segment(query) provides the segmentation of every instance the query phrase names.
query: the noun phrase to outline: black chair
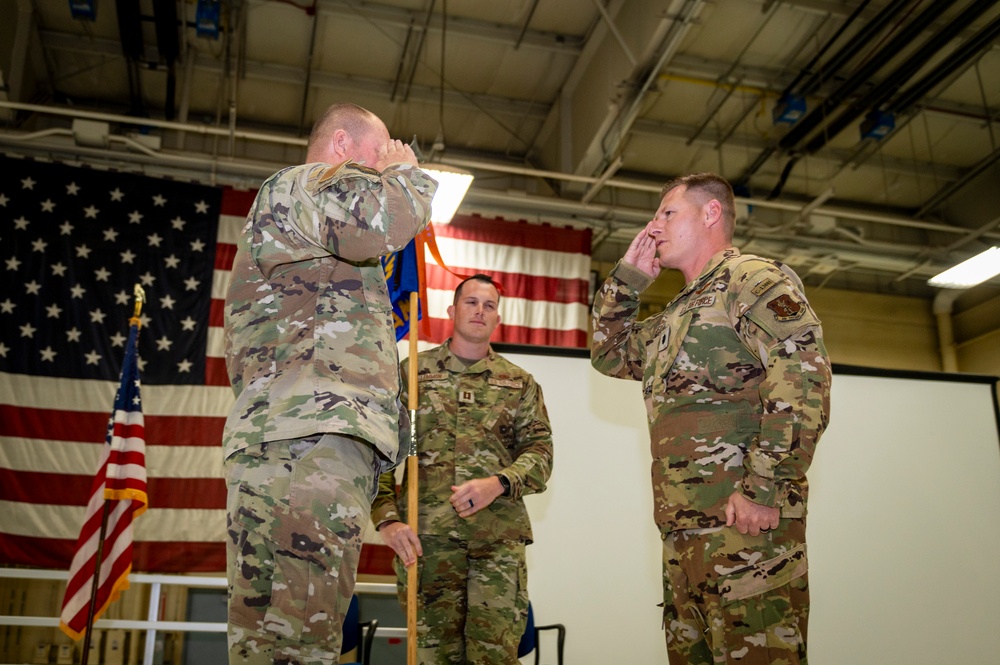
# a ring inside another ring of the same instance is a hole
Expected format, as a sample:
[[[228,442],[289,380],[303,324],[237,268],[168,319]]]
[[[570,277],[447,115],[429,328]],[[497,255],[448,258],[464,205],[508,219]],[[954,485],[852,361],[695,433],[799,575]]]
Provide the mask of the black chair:
[[[518,659],[528,655],[533,651],[535,652],[535,665],[540,665],[540,650],[538,646],[540,632],[547,630],[557,630],[557,665],[563,665],[563,658],[566,630],[563,624],[554,624],[542,626],[535,626],[532,606],[529,601],[526,628],[518,647]]]
[[[354,594],[343,624],[343,637],[341,653],[347,653],[357,648],[357,661],[349,665],[370,665],[372,644],[375,632],[378,626],[378,622],[376,618],[365,622],[360,622],[360,614],[358,597]]]

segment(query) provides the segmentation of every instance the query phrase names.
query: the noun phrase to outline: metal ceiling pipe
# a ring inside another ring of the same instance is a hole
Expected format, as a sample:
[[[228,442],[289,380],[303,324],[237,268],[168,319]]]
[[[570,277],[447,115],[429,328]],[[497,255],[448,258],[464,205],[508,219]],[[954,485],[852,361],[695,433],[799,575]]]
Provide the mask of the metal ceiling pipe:
[[[167,76],[165,102],[165,116],[167,120],[175,119],[176,79],[176,62],[179,51],[177,7],[176,0],[153,0],[154,18],[158,52],[165,62],[167,67]]]
[[[126,125],[140,125],[195,134],[252,141],[305,148],[308,139],[304,138],[240,130],[232,131],[228,129],[199,124],[174,122],[145,118],[140,121],[124,115],[4,101],[0,100],[0,107],[56,116],[104,121]],[[813,213],[844,219],[954,234],[967,234],[969,230],[948,225],[900,216],[875,213],[834,206],[822,206]],[[464,168],[544,179],[554,179],[594,185],[600,178],[556,171],[550,171],[512,164],[490,162],[479,159],[466,159],[446,156],[441,159],[442,163]],[[736,203],[764,208],[799,213],[803,204],[789,201],[773,201],[737,196]],[[612,178],[604,182],[604,186],[659,195],[663,183],[650,183]],[[202,160],[217,172],[225,172],[226,166],[231,160],[214,160],[210,162]],[[261,166],[270,170],[264,175],[268,175],[282,165]],[[557,200],[569,205],[579,205],[578,201]],[[648,215],[652,211],[637,211],[637,216]],[[72,147],[73,151],[86,155],[79,147]],[[0,142],[4,142],[5,134],[0,131]],[[10,136],[11,140],[17,141],[17,136]]]
[[[611,162],[612,156],[617,154],[632,125],[638,117],[645,94],[655,83],[662,68],[673,57],[697,16],[705,4],[705,0],[684,0],[684,5],[672,19],[671,26],[658,48],[659,52],[646,71],[642,73],[642,83],[631,88],[618,113],[610,122],[601,137],[600,145],[603,153],[598,163],[599,169]]]
[[[871,77],[908,45],[943,13],[954,4],[956,0],[934,0],[923,12],[900,30],[892,40],[827,97],[819,107],[815,109],[794,125],[788,133],[779,142],[779,148],[785,151],[791,151],[819,125],[828,118],[839,106],[864,85],[870,82]]]
[[[958,290],[940,289],[933,300],[932,310],[935,316],[937,327],[939,350],[943,372],[958,372],[957,348],[955,342],[952,315],[954,303],[962,291]]]
[[[986,27],[964,43],[933,70],[912,86],[898,95],[889,105],[888,111],[892,113],[901,113],[906,111],[934,88],[985,49],[1000,35],[1000,15]]]
[[[843,66],[865,46],[869,44],[870,40],[887,25],[910,0],[894,0],[863,26],[829,61],[825,63],[799,88],[795,88],[806,70],[801,70],[799,75],[785,90],[783,94],[794,92],[803,96],[814,93],[818,88],[837,74]],[[744,171],[737,182],[745,185],[753,175],[757,173],[780,147],[776,145],[764,149]],[[863,3],[854,13],[848,17],[844,24],[809,63],[806,69],[815,68],[821,55],[833,45],[847,26],[851,24],[867,3]],[[808,114],[800,123],[808,119]]]
[[[132,0],[115,0],[120,38],[125,59],[128,76],[131,113],[135,115],[143,115],[143,104],[141,90],[141,81],[139,76],[138,61],[143,57],[143,48],[142,29],[140,21],[139,3]]]
[[[856,35],[835,54],[832,58],[817,69],[820,61],[869,4],[870,0],[864,0],[844,22],[831,38],[823,45],[819,51],[784,90],[782,95],[795,94],[804,96],[813,93],[824,83],[836,74],[846,61],[850,59],[868,40],[868,35],[882,28],[881,17],[893,15],[896,10],[890,10],[891,4],[872,20],[866,23]],[[799,88],[800,80],[811,72],[811,78]],[[896,0],[897,5],[911,0]]]
[[[819,150],[846,128],[862,114],[879,106],[894,94],[929,61],[938,54],[941,50],[987,10],[996,4],[996,0],[977,0],[968,7],[940,31],[932,36],[914,55],[908,58],[884,79],[855,101],[805,146],[804,152],[811,154]],[[945,61],[941,67],[947,63],[955,68],[959,65]],[[971,58],[973,54],[965,54],[966,59]],[[890,54],[895,55],[894,49]]]

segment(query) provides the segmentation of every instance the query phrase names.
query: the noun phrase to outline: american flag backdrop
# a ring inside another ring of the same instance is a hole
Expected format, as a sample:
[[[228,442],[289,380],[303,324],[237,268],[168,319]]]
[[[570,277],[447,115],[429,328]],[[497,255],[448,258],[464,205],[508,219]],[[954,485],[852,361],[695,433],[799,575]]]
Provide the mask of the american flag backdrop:
[[[0,158],[7,177],[0,185],[0,262],[6,280],[0,299],[0,564],[24,564],[64,570],[70,565],[117,384],[131,309],[132,284],[143,283],[147,296],[139,350],[145,423],[149,510],[135,525],[133,570],[164,572],[224,571],[225,496],[221,452],[222,429],[233,398],[225,370],[222,333],[225,294],[237,239],[256,193],[55,164]],[[460,216],[452,225],[435,225],[437,241],[447,265],[460,273],[486,272],[504,285],[498,341],[559,346],[586,346],[590,232]],[[433,342],[441,342],[450,332],[446,311],[457,279],[427,258],[428,303]],[[386,549],[370,528],[360,573],[388,573]]]
[[[156,571],[207,571],[224,569],[225,492],[221,474],[220,443],[225,414],[233,395],[208,346],[219,344],[210,328],[221,323],[217,240],[226,221],[222,188],[24,160],[3,159],[0,165],[8,176],[0,186],[0,252],[6,285],[0,298],[0,562],[68,569],[84,517],[92,479],[104,441],[109,407],[113,402],[133,308],[133,285],[140,282],[146,293],[139,348],[139,366],[144,392],[149,511],[135,526],[134,569]],[[229,198],[241,199],[239,192],[229,192]]]

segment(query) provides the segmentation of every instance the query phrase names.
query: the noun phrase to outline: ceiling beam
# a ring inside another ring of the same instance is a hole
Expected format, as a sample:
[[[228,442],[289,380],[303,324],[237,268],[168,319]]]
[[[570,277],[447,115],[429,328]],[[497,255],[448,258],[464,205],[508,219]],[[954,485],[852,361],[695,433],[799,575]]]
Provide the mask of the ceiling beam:
[[[513,25],[509,25],[457,16],[449,14],[446,28],[449,33],[504,44],[512,47],[516,45],[550,51],[574,57],[578,56],[583,46],[583,37],[575,35],[527,29]],[[423,30],[424,12],[369,2],[360,2],[348,0],[319,0],[318,9],[321,13],[335,15],[338,21],[354,16],[374,24]],[[440,32],[442,28],[441,13],[435,13],[427,24],[427,32]]]

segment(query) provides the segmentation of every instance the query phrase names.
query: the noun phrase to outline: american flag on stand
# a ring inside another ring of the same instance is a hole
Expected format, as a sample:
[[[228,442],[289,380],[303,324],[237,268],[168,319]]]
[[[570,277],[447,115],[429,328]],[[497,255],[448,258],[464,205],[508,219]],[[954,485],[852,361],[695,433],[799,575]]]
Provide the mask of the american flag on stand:
[[[133,540],[132,520],[146,511],[148,502],[145,462],[144,427],[138,366],[138,319],[133,319],[126,347],[120,384],[115,398],[113,411],[107,427],[106,444],[103,448],[70,570],[61,613],[60,628],[73,639],[80,639],[87,630],[93,586],[97,584],[93,617],[95,622],[128,585],[128,576],[132,566]],[[99,579],[94,581],[99,557],[100,564]]]

